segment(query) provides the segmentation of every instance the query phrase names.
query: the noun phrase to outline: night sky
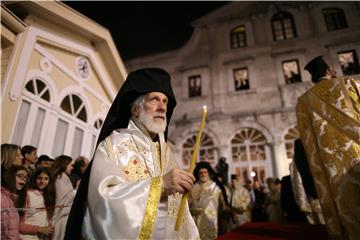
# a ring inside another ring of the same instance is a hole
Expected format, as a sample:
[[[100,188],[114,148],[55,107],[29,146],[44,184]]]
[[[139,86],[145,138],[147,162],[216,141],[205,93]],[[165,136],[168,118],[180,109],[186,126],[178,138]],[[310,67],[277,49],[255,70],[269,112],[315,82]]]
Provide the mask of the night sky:
[[[193,31],[191,22],[228,3],[224,1],[220,2],[215,1],[209,2],[193,2],[189,1],[183,2],[158,2],[133,2],[127,1],[123,2],[117,1],[81,1],[77,2],[71,1],[67,1],[64,3],[100,24],[109,29],[120,54],[124,61],[136,57],[168,50],[177,49],[184,45],[190,37]]]

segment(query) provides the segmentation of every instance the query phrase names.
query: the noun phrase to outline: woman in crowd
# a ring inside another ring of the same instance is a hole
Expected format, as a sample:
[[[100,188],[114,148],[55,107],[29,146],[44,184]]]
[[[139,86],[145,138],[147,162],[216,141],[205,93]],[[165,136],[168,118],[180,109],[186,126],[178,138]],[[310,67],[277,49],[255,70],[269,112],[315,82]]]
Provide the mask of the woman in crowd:
[[[23,196],[26,192],[26,186],[28,178],[28,172],[26,168],[22,166],[10,166],[4,173],[2,177],[1,188],[1,239],[14,240],[19,240],[19,215],[15,207],[17,202],[18,195]]]
[[[21,154],[21,148],[18,146],[14,144],[10,144],[4,143],[6,144],[1,144],[1,172],[2,176],[6,176],[4,174],[6,170],[10,168],[13,165],[17,166],[21,166],[22,164],[23,158]]]
[[[56,200],[56,206],[54,213],[53,219],[53,223],[55,228],[54,230],[53,239],[63,239],[64,237],[67,219],[76,193],[70,180],[69,176],[73,168],[72,159],[71,157],[65,155],[61,155],[56,158],[52,167],[53,175],[55,180]]]
[[[55,198],[55,189],[53,180],[51,176],[50,170],[47,168],[38,168],[34,173],[30,181],[26,196],[23,198],[19,198],[18,203],[19,208],[28,208],[28,210],[20,213],[20,224],[19,228],[20,232],[20,236],[22,240],[30,240],[49,239],[53,230],[53,227],[51,227],[51,220],[54,212]]]

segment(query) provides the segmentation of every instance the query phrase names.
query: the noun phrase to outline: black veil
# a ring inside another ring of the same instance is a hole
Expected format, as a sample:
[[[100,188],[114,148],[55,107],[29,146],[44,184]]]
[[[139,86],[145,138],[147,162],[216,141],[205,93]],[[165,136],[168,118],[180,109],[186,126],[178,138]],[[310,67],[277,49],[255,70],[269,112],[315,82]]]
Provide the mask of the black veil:
[[[176,100],[171,85],[171,79],[169,74],[161,68],[143,68],[130,73],[119,91],[110,108],[100,132],[97,142],[96,147],[108,136],[110,135],[113,130],[121,128],[126,128],[129,122],[131,115],[130,106],[132,102],[142,95],[151,92],[162,92],[168,97],[167,116],[167,127],[165,133],[165,140],[167,137],[168,125],[174,109],[176,105]],[[83,221],[85,214],[87,203],[87,196],[92,165],[92,160],[83,175],[71,208],[66,227],[65,235],[64,239],[69,240],[82,239],[81,234]]]

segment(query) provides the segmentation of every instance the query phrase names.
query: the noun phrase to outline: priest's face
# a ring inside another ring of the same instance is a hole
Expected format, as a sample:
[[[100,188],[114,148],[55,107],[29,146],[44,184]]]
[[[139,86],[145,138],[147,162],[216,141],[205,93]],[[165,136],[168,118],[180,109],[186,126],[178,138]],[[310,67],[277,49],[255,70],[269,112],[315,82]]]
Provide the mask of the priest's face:
[[[143,102],[140,107],[138,117],[139,121],[143,124],[148,131],[155,133],[162,133],[165,131],[167,123],[166,118],[168,99],[166,95],[160,92],[150,92],[144,96]]]
[[[203,184],[204,183],[210,180],[210,178],[208,170],[205,168],[203,168],[199,170],[199,174],[200,180]]]

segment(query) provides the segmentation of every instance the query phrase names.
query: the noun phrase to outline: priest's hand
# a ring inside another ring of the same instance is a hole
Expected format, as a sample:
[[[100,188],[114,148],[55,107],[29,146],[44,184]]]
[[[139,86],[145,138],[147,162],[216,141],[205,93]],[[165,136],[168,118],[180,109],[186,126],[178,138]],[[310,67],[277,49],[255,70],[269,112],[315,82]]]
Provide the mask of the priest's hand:
[[[175,169],[173,169],[163,176],[163,189],[162,198],[166,197],[177,192],[182,193],[189,192],[192,190],[195,179],[195,177],[190,173],[186,172],[186,171],[174,168]]]

